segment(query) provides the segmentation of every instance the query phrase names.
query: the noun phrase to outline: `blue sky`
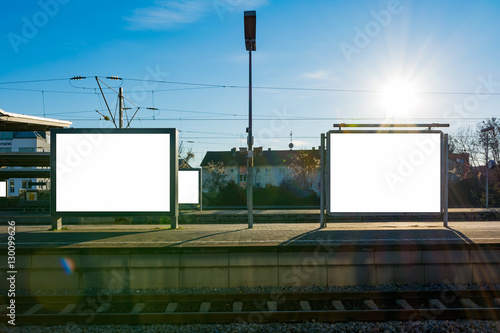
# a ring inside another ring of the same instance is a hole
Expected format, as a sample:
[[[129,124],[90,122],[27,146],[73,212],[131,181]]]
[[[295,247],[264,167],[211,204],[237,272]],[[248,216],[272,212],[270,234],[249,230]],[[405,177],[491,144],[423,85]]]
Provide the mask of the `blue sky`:
[[[253,55],[253,92],[254,132],[256,145],[274,149],[287,149],[291,131],[296,149],[308,149],[319,144],[320,133],[330,130],[333,123],[344,122],[372,123],[389,122],[436,122],[451,123],[450,132],[461,126],[475,124],[485,118],[496,116],[500,97],[500,33],[500,3],[493,1],[331,1],[216,0],[150,1],[42,0],[4,3],[0,16],[1,37],[0,108],[6,111],[74,121],[74,127],[111,127],[95,110],[108,114],[103,99],[97,93],[96,75],[113,88],[117,88],[118,82],[104,79],[109,76],[120,76],[126,99],[141,107],[131,127],[174,127],[180,129],[184,147],[193,149],[196,155],[195,166],[199,163],[207,150],[225,150],[245,145],[248,109],[248,54],[244,47],[243,10],[257,10],[257,50]],[[105,94],[114,113],[117,94],[105,88]],[[72,76],[87,76],[85,80],[69,82]],[[147,110],[155,106],[159,111]]]

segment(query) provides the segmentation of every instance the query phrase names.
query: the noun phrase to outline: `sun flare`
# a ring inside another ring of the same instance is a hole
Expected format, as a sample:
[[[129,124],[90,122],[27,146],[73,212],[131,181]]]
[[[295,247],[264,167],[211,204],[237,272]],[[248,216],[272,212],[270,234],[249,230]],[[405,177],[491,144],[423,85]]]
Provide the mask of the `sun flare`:
[[[383,109],[385,118],[400,118],[409,116],[418,104],[418,97],[414,86],[410,83],[402,81],[394,81],[382,88],[380,103],[382,109]]]

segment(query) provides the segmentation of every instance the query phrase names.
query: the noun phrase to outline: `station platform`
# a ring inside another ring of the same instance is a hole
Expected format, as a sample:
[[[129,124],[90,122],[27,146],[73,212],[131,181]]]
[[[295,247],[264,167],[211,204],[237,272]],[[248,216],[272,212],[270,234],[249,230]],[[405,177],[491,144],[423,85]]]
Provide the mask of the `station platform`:
[[[237,209],[230,209],[180,210],[179,221],[182,224],[246,224],[248,220],[248,211],[243,208]],[[320,209],[299,209],[287,207],[280,208],[254,208],[254,220],[255,224],[276,223],[320,223]],[[333,216],[325,216],[327,222],[331,223],[356,222],[411,222],[415,221],[436,222],[442,221],[442,214],[411,213],[397,214],[380,214],[368,216],[349,214]],[[63,225],[94,225],[123,223],[123,220],[132,225],[149,224],[155,224],[160,222],[160,217],[150,217],[141,216],[125,218],[105,217],[63,217]],[[449,208],[448,221],[500,221],[500,208]],[[31,211],[9,211],[0,209],[0,219],[15,219],[18,225],[40,225],[51,224],[52,219],[49,210],[43,212]]]
[[[377,285],[393,283],[500,283],[500,221],[452,221],[444,228],[442,222],[407,222],[331,223],[325,228],[319,228],[319,223],[297,223],[255,224],[251,230],[244,224],[181,224],[179,229],[171,230],[169,225],[68,225],[67,230],[49,231],[50,225],[33,226],[16,225],[15,245],[17,280],[17,288],[31,290],[105,288],[145,289],[158,288],[194,288],[201,287],[224,288],[270,286],[282,287],[367,285]],[[0,271],[7,272],[7,225],[3,222],[0,231]],[[7,279],[1,279],[0,287],[6,287]]]
[[[181,224],[179,229],[173,230],[165,224],[127,225],[66,225],[62,231],[50,231],[51,225],[34,226],[16,225],[16,249],[69,248],[128,248],[151,247],[155,248],[170,247],[222,247],[275,246],[279,247],[324,245],[333,246],[347,245],[364,246],[376,245],[389,246],[426,246],[440,244],[469,245],[500,244],[500,221],[454,221],[448,223],[448,227],[444,227],[442,222],[406,222],[330,223],[324,228],[320,228],[318,223],[295,223],[255,224],[250,230],[247,224]],[[1,240],[6,240],[7,227],[4,223],[0,228]],[[6,242],[0,242],[0,246],[5,246]]]

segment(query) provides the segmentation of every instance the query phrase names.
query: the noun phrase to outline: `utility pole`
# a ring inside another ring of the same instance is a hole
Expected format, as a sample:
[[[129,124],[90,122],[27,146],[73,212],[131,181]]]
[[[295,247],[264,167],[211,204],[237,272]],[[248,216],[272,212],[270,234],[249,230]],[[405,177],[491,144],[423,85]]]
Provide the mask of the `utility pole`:
[[[123,89],[121,86],[119,89],[119,97],[118,95],[119,101],[119,128],[123,128]]]
[[[248,220],[248,228],[253,228],[253,140],[252,117],[252,51],[256,51],[256,11],[244,11],[244,17],[245,43],[246,49],[249,53],[249,126],[247,129],[248,137],[247,141],[248,146],[247,167],[247,198]]]

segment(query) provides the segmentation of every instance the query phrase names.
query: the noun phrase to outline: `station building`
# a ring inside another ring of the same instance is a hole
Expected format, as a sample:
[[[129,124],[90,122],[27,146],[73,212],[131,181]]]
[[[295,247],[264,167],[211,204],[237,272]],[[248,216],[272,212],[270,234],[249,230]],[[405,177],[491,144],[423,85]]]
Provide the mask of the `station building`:
[[[0,153],[21,152],[19,153],[36,152],[50,152],[50,136],[49,132],[23,131],[9,132],[0,132]],[[15,198],[20,196],[26,196],[27,201],[29,198],[23,192],[36,190],[49,189],[50,180],[47,178],[15,178],[7,180],[7,197],[11,197]],[[25,171],[35,169],[49,169],[49,167],[39,167],[35,166],[31,167],[18,167],[12,166],[7,168],[21,171]],[[32,194],[33,196],[37,194]]]
[[[0,108],[0,181],[6,182],[7,186],[6,196],[10,199],[20,199],[30,201],[36,201],[40,190],[46,190],[50,189],[50,129],[55,128],[67,128],[71,126],[72,122],[60,120],[7,112]]]

